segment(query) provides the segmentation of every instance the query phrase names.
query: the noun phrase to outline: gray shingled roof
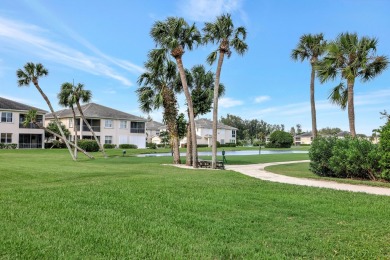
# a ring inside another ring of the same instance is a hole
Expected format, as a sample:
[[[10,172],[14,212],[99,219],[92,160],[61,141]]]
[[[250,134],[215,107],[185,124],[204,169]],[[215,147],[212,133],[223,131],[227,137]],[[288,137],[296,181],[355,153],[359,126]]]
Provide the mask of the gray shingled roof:
[[[146,122],[146,119],[139,117],[117,110],[108,107],[93,103],[89,103],[81,106],[83,113],[86,118],[102,118],[122,120],[137,121],[141,121]],[[60,110],[55,112],[59,118],[66,118],[73,117],[72,109],[66,109]],[[53,115],[50,113],[45,115],[45,118],[48,119],[53,118]],[[80,113],[76,107],[75,111],[77,116],[80,116]]]
[[[311,137],[314,135],[310,132],[306,132],[308,133],[304,133],[297,135],[295,136],[297,137]]]
[[[214,123],[210,120],[203,118],[201,119],[195,120],[195,123],[196,127],[203,128],[213,129],[212,128],[212,124]],[[219,129],[234,130],[238,130],[237,128],[226,125],[222,123],[218,122],[217,124],[217,128]]]
[[[164,124],[154,121],[151,120],[151,121],[146,122],[145,126],[146,130],[159,130],[161,126],[164,126]]]
[[[38,113],[43,114],[48,113],[45,110],[30,106],[17,102],[7,99],[0,97],[0,110],[2,109],[7,110],[26,111],[33,109],[37,110]]]

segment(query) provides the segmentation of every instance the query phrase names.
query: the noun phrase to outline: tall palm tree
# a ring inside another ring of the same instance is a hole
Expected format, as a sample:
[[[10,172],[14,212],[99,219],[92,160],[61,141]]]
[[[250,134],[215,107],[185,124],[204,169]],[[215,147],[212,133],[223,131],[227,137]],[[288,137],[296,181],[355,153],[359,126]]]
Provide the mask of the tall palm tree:
[[[197,156],[196,137],[194,115],[193,106],[190,93],[188,87],[185,71],[183,64],[182,57],[185,51],[185,49],[192,50],[194,46],[201,42],[201,37],[200,33],[194,24],[191,27],[183,18],[169,17],[164,21],[158,21],[153,24],[150,34],[157,45],[161,48],[160,50],[162,54],[170,54],[175,59],[179,72],[188,107],[190,127],[191,127],[193,147],[192,151],[193,157],[193,167],[197,169]]]
[[[376,52],[378,41],[376,38],[362,37],[359,39],[357,33],[341,33],[334,42],[333,40],[327,47],[327,53],[323,60],[319,61],[316,67],[319,80],[323,83],[331,79],[334,80],[339,74],[342,79],[346,80],[347,86],[344,86],[343,82],[334,88],[330,97],[332,101],[348,107],[348,117],[351,136],[356,137],[355,122],[354,99],[354,87],[356,78],[360,78],[364,82],[374,78],[387,68],[389,61],[386,56],[377,56]],[[338,93],[334,91],[338,89]]]
[[[37,114],[37,110],[33,109],[32,109],[28,111],[28,112],[23,123],[24,126],[26,126],[32,123],[39,128],[44,130],[54,136],[61,139],[61,140],[65,142],[66,138],[65,138],[58,134],[48,128],[44,127],[40,124],[38,124],[36,120]],[[85,154],[88,158],[93,159],[94,159],[94,157],[81,148],[75,144],[71,142],[69,142],[70,145],[74,147],[81,152]]]
[[[74,142],[76,146],[78,142],[77,126],[76,121],[76,114],[74,109],[75,101],[73,93],[73,88],[74,88],[73,84],[69,83],[70,82],[66,82],[61,85],[61,89],[59,94],[58,92],[59,105],[71,108],[73,116],[74,128],[75,137]],[[74,155],[76,159],[77,157],[77,150],[75,147],[74,151]]]
[[[195,118],[210,112],[212,108],[214,91],[215,74],[211,71],[207,71],[203,65],[196,65],[191,68],[191,70],[187,72],[187,76],[189,88],[191,89],[191,96],[193,104],[194,110],[194,116]],[[192,143],[190,139],[191,134],[191,130],[188,126],[187,130],[187,164],[192,162],[192,157],[188,150],[192,148]],[[225,92],[225,88],[223,84],[219,84],[219,89],[218,91],[219,97],[223,96]]]
[[[95,140],[99,146],[99,148],[105,158],[107,158],[103,145],[100,142],[96,135],[91,126],[85,117],[82,109],[80,103],[80,101],[84,103],[88,103],[91,101],[92,97],[92,92],[89,90],[84,89],[84,84],[78,83],[77,86],[72,87],[73,91],[72,92],[73,99],[79,111],[80,115],[92,134]]]
[[[316,138],[318,134],[317,127],[316,117],[315,98],[315,89],[314,85],[315,81],[315,66],[318,61],[320,56],[321,56],[325,53],[326,45],[326,41],[325,41],[322,33],[313,35],[311,34],[305,34],[301,36],[300,40],[295,49],[292,50],[291,56],[293,60],[299,60],[302,62],[305,60],[309,60],[311,67],[310,92],[311,115],[312,119],[312,133],[314,138]]]
[[[217,68],[216,71],[214,92],[213,101],[214,106],[213,109],[213,119],[212,142],[212,168],[216,168],[217,152],[217,134],[218,112],[218,93],[222,66],[225,55],[228,59],[231,55],[231,47],[240,55],[244,55],[248,48],[247,44],[245,42],[247,32],[246,31],[245,27],[239,27],[235,28],[230,14],[224,14],[217,17],[215,23],[205,23],[203,30],[205,34],[203,38],[204,43],[218,43],[218,49],[212,52],[207,58],[207,61],[211,66],[216,60],[219,53]]]
[[[136,90],[140,104],[141,111],[149,113],[163,106],[163,119],[171,138],[174,158],[173,164],[180,164],[179,137],[177,121],[178,117],[178,104],[175,93],[177,91],[176,87],[177,83],[177,73],[176,64],[172,61],[166,60],[162,63],[157,63],[155,55],[159,55],[158,50],[151,50],[148,55],[148,61],[144,64],[147,71],[140,75],[138,79],[138,83],[140,87]]]
[[[20,69],[17,70],[18,85],[19,87],[24,86],[29,86],[31,81],[44,99],[49,107],[50,110],[54,117],[56,123],[59,129],[65,143],[73,160],[76,160],[69,144],[63,132],[61,127],[57,116],[55,113],[50,101],[46,95],[42,90],[39,85],[39,78],[43,77],[48,75],[48,70],[40,63],[35,64],[31,62],[29,62],[24,65],[24,70]]]

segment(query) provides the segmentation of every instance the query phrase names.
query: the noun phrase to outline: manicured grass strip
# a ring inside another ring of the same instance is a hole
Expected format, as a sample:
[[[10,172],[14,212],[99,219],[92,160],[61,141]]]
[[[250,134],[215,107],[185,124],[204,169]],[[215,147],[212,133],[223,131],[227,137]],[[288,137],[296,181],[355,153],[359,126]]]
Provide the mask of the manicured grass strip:
[[[390,208],[390,198],[386,197],[266,182],[229,171],[188,170],[169,166],[162,166],[149,158],[120,157],[72,162],[66,150],[60,151],[41,150],[31,151],[0,151],[0,259],[16,259],[20,258],[37,259],[78,258],[99,259],[103,258],[116,259],[128,258],[139,259],[264,259],[319,258],[390,259],[390,237],[388,232]]]
[[[313,173],[309,170],[309,163],[297,163],[293,164],[289,164],[269,166],[265,168],[265,170],[278,174],[294,177],[301,178],[306,178],[322,180],[326,180],[333,181],[341,183],[345,183],[359,185],[364,185],[382,187],[386,187],[390,188],[390,183],[388,182],[371,181],[367,180],[344,179],[338,178],[322,177],[317,175]]]

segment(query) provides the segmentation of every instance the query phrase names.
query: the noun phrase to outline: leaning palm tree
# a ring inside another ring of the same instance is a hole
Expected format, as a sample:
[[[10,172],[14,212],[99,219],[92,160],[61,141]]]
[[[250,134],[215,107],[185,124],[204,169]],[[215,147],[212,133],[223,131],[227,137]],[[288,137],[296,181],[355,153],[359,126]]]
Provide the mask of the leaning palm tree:
[[[180,164],[179,135],[177,122],[178,116],[178,102],[175,94],[176,90],[177,73],[176,64],[172,61],[166,59],[163,63],[155,64],[157,63],[155,55],[158,54],[158,50],[151,50],[148,55],[148,61],[144,64],[147,71],[140,75],[138,79],[139,88],[136,91],[140,103],[140,107],[143,112],[149,113],[153,110],[163,107],[163,119],[169,133],[172,144],[173,154],[174,159],[173,164]]]
[[[191,94],[194,110],[194,116],[195,118],[210,112],[212,108],[213,101],[214,91],[215,74],[211,71],[207,71],[203,65],[196,65],[191,68],[191,70],[187,72],[187,77]],[[192,143],[190,138],[191,134],[191,128],[187,127],[187,164],[192,164],[192,158],[191,153],[188,152],[192,148]],[[219,88],[218,93],[219,97],[223,96],[225,92],[225,88],[223,84],[219,84]]]
[[[201,42],[201,37],[200,33],[194,24],[191,27],[183,18],[169,17],[164,21],[158,21],[153,24],[150,34],[156,44],[160,47],[161,57],[170,54],[175,59],[180,75],[180,77],[187,103],[189,115],[189,120],[192,134],[193,150],[192,148],[193,160],[193,167],[197,169],[197,154],[196,137],[194,115],[193,106],[190,93],[188,87],[185,71],[183,64],[182,57],[185,51],[185,49],[192,50],[194,46]]]
[[[73,91],[72,92],[73,99],[75,104],[76,104],[79,111],[81,117],[89,129],[98,145],[100,150],[105,158],[107,158],[103,145],[100,142],[96,135],[91,126],[85,117],[82,109],[80,103],[80,101],[84,103],[88,103],[91,101],[92,97],[92,92],[89,90],[85,90],[84,88],[84,84],[78,83],[77,86],[72,87]]]
[[[315,66],[318,61],[320,56],[321,56],[325,53],[326,45],[326,41],[325,41],[322,33],[320,34],[314,34],[316,35],[309,34],[305,34],[301,37],[299,42],[295,49],[292,50],[291,56],[293,60],[299,60],[302,62],[309,59],[311,67],[310,92],[311,115],[312,119],[312,133],[314,138],[316,138],[318,133],[317,128],[316,116],[315,99],[315,90],[314,86],[315,76]]]
[[[327,48],[327,53],[323,60],[319,61],[316,67],[321,84],[340,75],[342,79],[346,80],[347,87],[342,82],[334,88],[330,96],[332,101],[338,104],[348,108],[348,115],[350,132],[353,137],[356,137],[355,122],[354,99],[354,87],[356,78],[361,78],[363,83],[377,76],[387,68],[389,61],[386,56],[377,56],[376,52],[378,40],[375,38],[364,37],[358,38],[358,34],[346,32],[339,35],[336,40],[330,43]]]
[[[75,137],[74,142],[76,146],[78,142],[77,128],[76,125],[76,114],[74,109],[75,101],[73,94],[73,88],[74,88],[73,84],[69,83],[70,82],[66,82],[61,85],[61,89],[57,96],[59,100],[59,105],[71,108],[73,116],[74,128]],[[76,159],[77,157],[77,150],[75,147],[74,151],[74,155]]]
[[[204,43],[218,43],[218,48],[207,57],[207,62],[212,65],[216,60],[219,53],[217,68],[216,71],[214,92],[213,101],[213,119],[212,142],[212,168],[216,168],[217,150],[217,134],[218,112],[218,93],[222,66],[225,55],[228,59],[231,55],[231,46],[239,55],[243,55],[247,51],[248,47],[245,41],[247,33],[245,27],[239,27],[235,28],[230,14],[224,14],[218,17],[214,23],[205,23],[203,30],[205,34],[203,38]]]
[[[32,123],[37,127],[40,129],[42,129],[47,132],[56,137],[61,139],[64,143],[67,139],[60,135],[59,135],[53,131],[48,128],[47,128],[42,125],[37,123],[36,119],[37,115],[37,110],[33,109],[32,109],[28,111],[28,112],[23,123],[24,126],[28,126],[31,122]],[[73,146],[73,147],[81,152],[91,159],[94,159],[94,157],[81,148],[75,144],[71,142],[69,142],[69,145]]]
[[[20,69],[17,70],[18,86],[29,86],[31,82],[32,82],[44,99],[49,107],[50,110],[54,117],[56,123],[60,131],[62,137],[70,153],[73,160],[75,161],[76,159],[73,154],[70,146],[63,132],[61,127],[57,116],[52,106],[50,101],[46,95],[42,90],[39,85],[39,78],[43,77],[48,75],[48,70],[40,63],[35,64],[31,62],[29,62],[24,65],[24,70]]]

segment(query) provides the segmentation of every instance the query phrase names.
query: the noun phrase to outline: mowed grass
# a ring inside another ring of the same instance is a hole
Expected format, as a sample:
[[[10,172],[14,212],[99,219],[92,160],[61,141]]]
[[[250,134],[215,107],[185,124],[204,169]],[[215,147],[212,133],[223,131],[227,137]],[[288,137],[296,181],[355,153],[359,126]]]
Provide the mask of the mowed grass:
[[[264,169],[266,170],[278,174],[294,177],[301,178],[317,179],[320,180],[333,181],[341,183],[345,183],[359,185],[375,186],[380,187],[385,187],[390,188],[390,183],[388,182],[373,181],[365,180],[336,178],[326,177],[322,177],[315,174],[309,170],[309,163],[296,163],[292,164],[288,164],[269,166]]]
[[[122,157],[111,153],[107,160],[98,155],[96,160],[81,159],[77,162],[72,162],[66,150],[24,150],[12,151],[0,150],[0,259],[55,259],[59,258],[116,259],[128,258],[133,259],[280,259],[297,258],[324,259],[331,258],[390,259],[389,197],[369,195],[267,182],[252,178],[230,171],[206,170],[187,170],[160,164],[170,163],[171,158],[152,158]]]

